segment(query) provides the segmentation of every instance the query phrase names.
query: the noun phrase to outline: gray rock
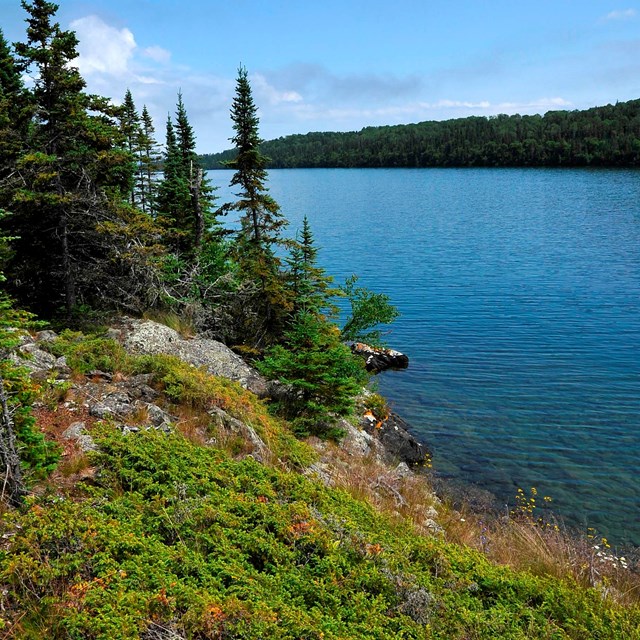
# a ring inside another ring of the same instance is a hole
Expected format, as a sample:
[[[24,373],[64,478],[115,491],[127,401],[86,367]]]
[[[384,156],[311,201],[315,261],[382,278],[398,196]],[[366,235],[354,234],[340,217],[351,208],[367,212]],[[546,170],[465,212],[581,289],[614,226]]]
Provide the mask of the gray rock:
[[[342,448],[352,455],[360,457],[365,457],[372,454],[377,456],[378,450],[377,444],[373,435],[362,429],[354,425],[346,419],[341,419],[336,426],[345,431],[345,435],[341,443]]]
[[[44,330],[36,333],[35,340],[38,342],[47,342],[57,340],[58,336],[54,331],[48,330]]]
[[[329,471],[330,467],[326,464],[322,463],[313,463],[303,471],[304,475],[320,480],[325,486],[329,487],[333,486],[334,482]]]
[[[85,422],[74,422],[63,432],[62,437],[66,439],[75,441],[83,452],[96,451],[98,448],[90,434],[85,431]]]
[[[424,465],[430,452],[426,447],[415,439],[408,431],[409,424],[395,413],[391,413],[387,419],[378,427],[375,423],[365,417],[361,423],[364,429],[376,437],[382,445],[388,462],[404,462],[409,466],[419,466]]]
[[[100,419],[114,418],[122,420],[134,410],[130,399],[127,393],[119,391],[108,393],[97,402],[89,404],[89,414]]]
[[[251,454],[256,460],[264,462],[267,458],[268,454],[268,449],[264,442],[253,428],[245,423],[231,416],[218,407],[213,407],[208,412],[212,419],[214,424],[218,429],[222,429],[232,434],[240,436],[249,442],[253,448]]]
[[[439,524],[432,519],[428,518],[424,520],[423,525],[428,529],[434,534],[440,534],[445,530]]]
[[[36,343],[30,342],[18,347],[18,353],[13,353],[9,355],[9,359],[17,365],[25,367],[30,371],[31,375],[38,374],[44,374],[56,366],[56,357],[40,348]]]
[[[430,519],[435,519],[438,517],[438,513],[436,509],[432,506],[430,506],[425,512],[425,518]]]
[[[126,319],[126,328],[123,332],[123,343],[126,350],[130,352],[150,355],[159,354],[175,355],[188,363],[198,367],[203,367],[211,374],[228,378],[237,382],[260,397],[269,395],[269,386],[265,378],[244,362],[242,358],[218,341],[202,338],[184,339],[174,330],[161,324],[148,320]]]
[[[394,470],[394,474],[398,479],[410,477],[414,474],[412,472],[406,463],[406,462],[400,462]]]
[[[164,431],[162,432],[168,433],[172,431],[174,419],[167,413],[155,404],[149,403],[144,403],[148,412],[150,422],[154,429]]]

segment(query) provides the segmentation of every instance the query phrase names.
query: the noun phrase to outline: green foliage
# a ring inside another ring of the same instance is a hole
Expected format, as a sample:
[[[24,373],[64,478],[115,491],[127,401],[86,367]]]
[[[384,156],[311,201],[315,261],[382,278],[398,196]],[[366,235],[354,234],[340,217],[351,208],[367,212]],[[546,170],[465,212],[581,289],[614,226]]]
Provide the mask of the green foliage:
[[[54,470],[60,458],[60,448],[54,443],[46,440],[44,436],[38,429],[32,411],[33,404],[40,394],[37,386],[30,378],[27,370],[12,364],[9,360],[0,359],[0,373],[5,391],[8,397],[8,406],[13,418],[17,447],[24,478],[27,484],[44,478]],[[4,343],[2,330],[0,328],[0,344]]]
[[[26,370],[16,365],[7,357],[10,351],[20,344],[20,339],[27,329],[38,325],[32,314],[15,309],[9,297],[0,289],[0,377],[2,381],[2,390],[12,424],[5,424],[5,416],[0,417],[0,432],[2,457],[10,457],[11,453],[18,454],[22,478],[27,482],[44,477],[53,470],[59,458],[58,448],[52,443],[46,441],[42,433],[37,429],[32,412],[32,407],[38,391],[37,386],[31,380]],[[9,239],[0,234],[0,248],[4,247]],[[7,467],[11,465],[11,460],[1,460]],[[6,279],[0,271],[0,284]],[[0,210],[0,218],[4,216],[4,212]]]
[[[304,215],[302,231],[291,244],[289,257],[286,261],[289,267],[288,278],[293,298],[294,312],[304,312],[334,316],[337,312],[337,307],[330,302],[330,298],[342,294],[339,290],[329,288],[334,278],[327,276],[323,269],[317,266],[317,256],[318,250],[315,245],[308,218]]]
[[[357,132],[316,132],[292,135],[262,143],[262,151],[270,157],[269,168],[322,167],[437,167],[586,166],[640,166],[640,99],[578,111],[550,111],[543,115],[499,115],[487,117],[474,116],[443,121],[430,121],[413,124],[376,127],[367,127]],[[219,154],[209,154],[201,157],[205,166],[212,169],[224,166],[235,153],[232,149]]]
[[[81,500],[33,499],[26,511],[9,514],[0,525],[7,541],[0,550],[0,577],[4,598],[0,616],[11,637],[30,639],[105,638],[124,640],[156,636],[198,638],[356,640],[396,638],[427,640],[518,638],[610,639],[633,638],[640,623],[640,611],[613,606],[594,591],[579,590],[575,585],[496,567],[475,551],[418,535],[408,526],[393,526],[369,506],[294,473],[270,469],[249,458],[237,462],[218,451],[193,445],[179,436],[151,432],[125,435],[105,426],[95,435],[101,451],[92,460],[101,470]]]
[[[236,158],[227,164],[235,171],[230,185],[240,187],[239,200],[228,208],[240,212],[240,230],[237,235],[234,254],[241,278],[259,283],[259,291],[252,301],[257,316],[262,319],[262,326],[249,339],[256,343],[265,340],[269,342],[280,335],[286,314],[291,310],[291,304],[280,271],[280,261],[274,251],[274,246],[282,243],[279,232],[288,223],[280,211],[278,203],[269,195],[267,185],[266,159],[260,152],[259,121],[246,68],[239,67],[236,85],[236,94],[230,111],[235,133],[232,140],[237,150]]]
[[[117,341],[101,337],[88,337],[80,332],[65,329],[56,340],[46,343],[42,346],[58,357],[65,356],[69,367],[77,373],[86,374],[93,370],[99,370],[112,373],[118,371],[126,371],[130,366],[130,359],[122,346]]]
[[[276,378],[293,389],[286,400],[279,407],[293,422],[294,427],[299,434],[338,435],[331,430],[336,416],[345,416],[352,412],[355,397],[366,382],[367,376],[362,361],[353,357],[348,347],[341,343],[338,329],[315,314],[301,311],[296,316],[290,329],[285,333],[284,344],[275,345],[267,351],[264,361],[256,365],[264,374],[272,378]]]
[[[381,324],[388,324],[398,317],[399,313],[396,307],[390,304],[389,297],[385,294],[375,293],[365,288],[355,286],[358,279],[355,275],[347,279],[342,289],[343,293],[349,300],[351,308],[351,313],[346,320],[342,330],[342,340],[347,341],[359,341],[375,346],[382,346],[382,334],[381,330],[373,328]]]
[[[115,122],[120,111],[103,98],[85,93],[85,83],[73,62],[77,56],[77,39],[73,31],[63,31],[55,20],[57,5],[43,0],[22,3],[28,14],[27,42],[15,44],[16,66],[34,75],[32,86],[26,93],[23,111],[28,114],[28,126],[14,128],[13,133],[19,140],[0,190],[0,205],[14,213],[2,225],[8,234],[17,237],[6,266],[12,295],[22,304],[46,317],[65,315],[69,320],[77,306],[113,307],[120,304],[134,310],[150,287],[150,277],[143,258],[150,233],[138,233],[143,227],[135,210],[125,205],[124,198],[131,192],[134,166],[131,151],[120,146],[123,136]],[[131,240],[133,226],[135,230],[135,242]]]

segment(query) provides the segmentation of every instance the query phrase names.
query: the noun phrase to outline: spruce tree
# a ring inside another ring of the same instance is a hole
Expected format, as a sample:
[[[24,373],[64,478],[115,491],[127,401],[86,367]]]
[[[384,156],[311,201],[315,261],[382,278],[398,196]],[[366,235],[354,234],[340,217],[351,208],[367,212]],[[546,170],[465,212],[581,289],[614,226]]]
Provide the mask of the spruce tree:
[[[165,233],[165,242],[171,250],[181,252],[188,250],[190,244],[188,238],[188,214],[190,206],[190,195],[187,181],[182,168],[182,155],[178,145],[175,129],[170,115],[167,115],[165,149],[163,163],[163,178],[159,186],[158,195],[158,220]]]
[[[291,242],[290,254],[286,261],[289,267],[288,280],[293,299],[294,314],[300,311],[331,317],[337,312],[337,307],[329,301],[333,296],[342,295],[339,290],[330,288],[333,278],[325,273],[324,269],[317,266],[317,256],[318,252],[307,216],[303,217],[303,228],[295,240]]]
[[[167,132],[164,162],[164,177],[159,187],[158,206],[158,216],[167,230],[167,236],[171,247],[192,261],[201,249],[205,238],[210,241],[212,231],[217,224],[213,210],[215,199],[213,189],[205,178],[195,150],[195,137],[193,129],[189,122],[181,93],[178,93],[175,127],[169,116],[167,123]]]
[[[0,191],[4,188],[3,179],[14,171],[16,161],[24,145],[26,131],[31,115],[31,111],[29,107],[29,97],[22,80],[20,69],[0,28]]]
[[[277,338],[283,327],[283,320],[292,307],[280,271],[281,262],[274,252],[275,245],[283,243],[279,233],[287,223],[277,203],[270,195],[266,186],[267,174],[266,168],[267,158],[262,155],[259,148],[261,141],[258,130],[259,121],[246,68],[241,66],[238,71],[235,96],[231,110],[231,117],[235,134],[231,139],[236,149],[236,158],[226,164],[235,170],[230,185],[240,187],[239,200],[230,207],[240,212],[240,228],[236,240],[236,256],[242,276],[259,283],[260,294],[256,300],[257,314],[263,318],[264,334],[257,340]]]
[[[155,130],[152,119],[145,104],[142,108],[139,147],[140,151],[139,164],[139,177],[138,186],[141,206],[144,213],[154,216],[156,210],[157,192],[157,182],[155,176],[160,166],[161,160],[161,156],[158,150],[158,144],[155,138]]]
[[[118,112],[106,99],[84,93],[85,83],[73,62],[77,55],[77,38],[73,32],[62,30],[54,18],[58,6],[44,0],[22,1],[28,15],[27,42],[15,44],[19,67],[33,74],[33,88],[29,91],[33,112],[22,151],[10,180],[4,180],[1,205],[13,212],[3,227],[9,235],[18,236],[6,269],[13,292],[23,304],[48,317],[64,312],[69,319],[75,307],[83,304],[104,305],[106,300],[116,305],[120,299],[132,304],[132,287],[144,293],[148,288],[141,278],[141,266],[144,261],[141,230],[132,212],[122,208],[123,198],[129,194],[133,180],[131,158],[127,151],[118,146],[119,134],[115,119]],[[130,230],[137,226],[135,241]],[[131,268],[138,274],[131,279]],[[141,247],[137,253],[131,247]]]
[[[135,172],[136,178],[130,192],[130,200],[133,207],[140,201],[138,188],[139,178],[139,158],[141,154],[140,146],[141,132],[141,128],[140,117],[136,109],[131,91],[127,89],[119,117],[120,123],[120,127],[124,142],[124,146],[131,156],[132,168]]]

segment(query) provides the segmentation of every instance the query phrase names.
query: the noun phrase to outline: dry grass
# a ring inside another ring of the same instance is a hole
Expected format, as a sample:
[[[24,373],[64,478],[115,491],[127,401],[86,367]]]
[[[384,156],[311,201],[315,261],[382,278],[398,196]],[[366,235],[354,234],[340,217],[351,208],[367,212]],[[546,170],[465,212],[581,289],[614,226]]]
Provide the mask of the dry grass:
[[[597,588],[606,596],[619,603],[628,605],[640,603],[640,550],[635,550],[628,555],[616,554],[609,549],[606,539],[595,536],[581,536],[568,531],[551,518],[541,522],[534,514],[517,513],[499,517],[443,506],[440,510],[440,524],[444,527],[448,540],[480,550],[492,561],[534,574],[573,580],[582,586]]]
[[[354,456],[333,443],[321,442],[316,439],[309,439],[313,446],[323,452],[322,460],[334,486],[343,489],[356,499],[365,500],[377,509],[401,521],[409,520],[422,533],[433,533],[433,529],[426,525],[432,519],[433,509],[439,501],[432,491],[429,482],[422,476],[411,474],[406,477],[399,475],[395,470],[370,456],[354,460]]]
[[[185,339],[194,337],[197,332],[194,323],[193,318],[187,313],[180,315],[171,311],[166,311],[153,310],[144,313],[143,318],[149,320],[162,324],[178,332]]]

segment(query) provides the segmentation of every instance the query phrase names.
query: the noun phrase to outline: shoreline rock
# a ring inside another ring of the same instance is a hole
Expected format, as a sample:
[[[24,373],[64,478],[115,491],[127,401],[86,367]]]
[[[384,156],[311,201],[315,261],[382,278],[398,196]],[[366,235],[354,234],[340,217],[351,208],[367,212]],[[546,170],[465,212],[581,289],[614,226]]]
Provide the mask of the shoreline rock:
[[[409,360],[408,356],[398,351],[392,349],[373,347],[364,343],[357,342],[351,345],[351,351],[365,360],[366,370],[376,374],[390,369],[397,370],[407,369],[409,365]]]

